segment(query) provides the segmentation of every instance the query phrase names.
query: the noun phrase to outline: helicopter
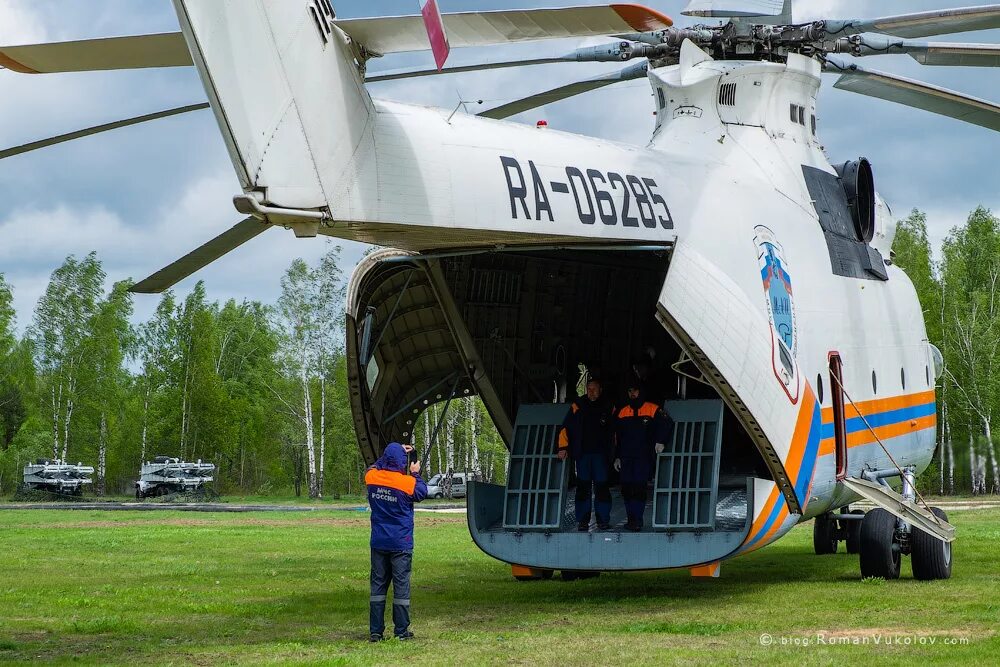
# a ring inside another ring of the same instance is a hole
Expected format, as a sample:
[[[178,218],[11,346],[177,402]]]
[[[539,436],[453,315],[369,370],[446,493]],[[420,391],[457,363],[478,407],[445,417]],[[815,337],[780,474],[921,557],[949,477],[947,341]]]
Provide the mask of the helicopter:
[[[0,48],[0,66],[25,74],[162,67],[197,67],[209,101],[95,127],[0,152],[0,159],[101,132],[201,109],[213,111],[243,189],[233,200],[244,221],[132,288],[137,293],[158,293],[273,227],[303,238],[334,237],[383,246],[361,261],[349,282],[346,332],[349,392],[356,433],[363,457],[371,464],[387,442],[411,439],[418,419],[433,404],[477,395],[511,452],[506,484],[468,484],[469,533],[482,551],[510,565],[518,580],[584,572],[689,569],[694,576],[718,577],[723,562],[774,543],[799,524],[813,519],[816,553],[859,552],[861,576],[897,579],[906,554],[918,579],[949,579],[955,530],[942,510],[924,504],[914,480],[932,460],[936,439],[936,384],[944,362],[928,338],[916,290],[891,256],[895,224],[867,158],[831,162],[819,138],[818,94],[824,74],[837,76],[836,87],[1000,131],[1000,105],[867,67],[865,58],[904,53],[926,66],[1000,66],[1000,45],[926,42],[921,38],[1000,27],[1000,4],[874,18],[795,21],[791,0],[694,0],[684,12],[707,21],[684,29],[656,10],[633,4],[441,14],[432,0],[419,15],[341,19],[330,0],[259,0],[255,3],[174,0],[181,32]],[[641,370],[648,390],[674,420],[673,435],[657,458],[648,510],[640,532],[623,532],[619,500],[610,529],[576,530],[570,464],[558,458],[556,443],[570,387],[598,374],[610,394]],[[367,86],[382,81],[553,63],[623,63],[624,67],[475,114],[375,99]],[[514,115],[607,86],[644,79],[651,85],[657,123],[647,146],[636,146],[505,121]],[[555,39],[608,37],[559,56],[447,67],[449,49]],[[369,63],[383,55],[432,50],[434,69],[369,73]],[[850,507],[863,499],[876,506],[867,513]]]

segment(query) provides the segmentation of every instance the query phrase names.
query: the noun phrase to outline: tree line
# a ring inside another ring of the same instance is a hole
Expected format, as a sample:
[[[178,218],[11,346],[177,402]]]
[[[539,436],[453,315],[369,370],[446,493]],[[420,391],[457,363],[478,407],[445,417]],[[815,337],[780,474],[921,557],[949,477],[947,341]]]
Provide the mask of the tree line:
[[[106,275],[97,254],[68,258],[54,271],[23,335],[18,334],[12,287],[0,273],[0,491],[9,493],[21,482],[23,464],[42,457],[95,466],[94,490],[98,495],[131,493],[141,464],[160,454],[215,463],[217,491],[248,495],[307,494],[312,497],[359,494],[365,466],[356,443],[348,399],[343,310],[346,288],[340,247],[331,247],[314,267],[295,259],[281,278],[281,296],[274,305],[251,300],[212,301],[201,282],[183,297],[167,291],[148,320],[134,324],[130,281],[106,287]],[[478,399],[455,401],[441,421],[442,406],[431,407],[420,420],[413,435],[417,446],[431,449],[429,472],[472,470],[491,480],[503,479],[507,452]]]
[[[1000,470],[992,425],[1000,414],[1000,253],[1000,220],[987,209],[981,207],[972,212],[964,224],[951,229],[936,257],[928,236],[926,214],[916,210],[899,224],[893,248],[895,262],[911,277],[923,308],[929,339],[943,354],[944,372],[937,388],[939,445],[932,467],[923,477],[922,487],[944,494],[970,493],[975,495],[1000,492]]]

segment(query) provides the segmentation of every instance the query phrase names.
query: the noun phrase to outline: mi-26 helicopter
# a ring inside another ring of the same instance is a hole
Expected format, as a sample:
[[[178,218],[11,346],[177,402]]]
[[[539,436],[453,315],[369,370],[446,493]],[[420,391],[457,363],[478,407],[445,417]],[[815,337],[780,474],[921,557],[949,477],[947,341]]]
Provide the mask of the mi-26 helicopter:
[[[943,362],[926,335],[921,308],[910,280],[891,260],[895,226],[866,159],[829,161],[818,138],[817,96],[823,74],[837,75],[837,87],[1000,130],[1000,108],[994,103],[867,68],[864,58],[902,52],[929,66],[998,66],[1000,49],[993,45],[924,42],[918,38],[1000,27],[1000,5],[865,19],[794,22],[789,1],[695,1],[686,11],[707,21],[682,30],[659,12],[634,4],[441,14],[431,0],[417,16],[340,19],[329,0],[174,0],[181,33],[0,48],[0,65],[24,73],[195,66],[209,102],[114,123],[0,153],[4,157],[73,138],[208,106],[213,110],[243,188],[233,200],[245,221],[135,287],[135,292],[159,292],[272,227],[386,246],[363,259],[351,280],[346,311],[350,396],[360,450],[370,463],[387,441],[412,439],[415,422],[428,405],[478,394],[511,452],[506,485],[470,484],[467,522],[476,545],[524,579],[566,572],[689,568],[695,576],[719,576],[721,562],[775,542],[800,522],[813,519],[816,552],[859,551],[862,575],[897,579],[904,554],[918,579],[949,578],[954,531],[943,512],[920,505],[913,480],[932,460],[936,428],[935,382]],[[617,508],[610,530],[576,531],[567,464],[556,458],[556,436],[570,390],[588,372],[599,372],[608,393],[624,389],[625,375],[639,369],[676,424],[658,460],[642,531],[624,532]],[[372,98],[372,81],[558,62],[627,62],[624,68],[472,115]],[[515,114],[615,83],[645,78],[652,87],[657,123],[648,145],[639,147],[503,121]],[[580,48],[560,57],[447,68],[449,48],[608,35],[607,45]],[[368,64],[384,54],[433,49],[437,69],[368,75]],[[877,506],[866,514],[848,507],[863,498]]]

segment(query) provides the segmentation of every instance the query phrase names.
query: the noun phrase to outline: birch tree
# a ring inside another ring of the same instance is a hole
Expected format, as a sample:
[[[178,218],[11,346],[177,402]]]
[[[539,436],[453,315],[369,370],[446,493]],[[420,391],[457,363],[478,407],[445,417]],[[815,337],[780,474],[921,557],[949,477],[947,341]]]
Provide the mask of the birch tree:
[[[320,426],[323,451],[319,453],[316,443],[312,389],[314,380],[320,380],[325,374],[326,352],[332,326],[329,319],[332,308],[330,302],[337,296],[327,291],[330,277],[323,273],[330,270],[328,263],[321,262],[319,269],[313,270],[302,259],[296,259],[281,280],[281,296],[278,303],[283,343],[283,361],[287,372],[297,380],[300,407],[294,411],[301,421],[306,447],[310,497],[317,498],[322,496],[320,464],[325,465],[325,428],[325,423]],[[322,419],[325,420],[325,382],[321,387]],[[289,408],[293,405],[289,398],[280,397]],[[331,262],[336,266],[336,259]]]
[[[53,274],[36,308],[31,333],[43,379],[48,384],[49,405],[51,413],[53,458],[67,459],[73,414],[78,396],[78,383],[84,362],[83,351],[87,323],[93,320],[106,276],[95,253],[90,253],[81,261],[70,255]]]
[[[988,460],[992,471],[994,492],[1000,482],[1000,475],[992,432],[992,425],[1000,400],[1000,379],[997,375],[1000,350],[1000,223],[988,210],[979,207],[969,218],[965,226],[954,229],[944,244],[943,252],[942,279],[946,286],[942,337],[945,341],[946,373],[961,408],[976,423],[970,423],[970,471],[974,480],[974,491],[986,492],[986,486],[975,479]],[[974,431],[982,435],[984,453],[980,454],[976,449]]]
[[[130,354],[133,346],[133,332],[129,322],[132,312],[132,298],[128,291],[130,283],[122,282],[114,285],[110,295],[98,304],[95,315],[87,325],[87,336],[82,347],[87,363],[85,394],[86,400],[98,415],[98,463],[96,471],[96,493],[102,497],[106,491],[107,468],[109,437],[109,422],[114,425],[120,421],[118,407],[122,404],[127,378],[123,363]]]

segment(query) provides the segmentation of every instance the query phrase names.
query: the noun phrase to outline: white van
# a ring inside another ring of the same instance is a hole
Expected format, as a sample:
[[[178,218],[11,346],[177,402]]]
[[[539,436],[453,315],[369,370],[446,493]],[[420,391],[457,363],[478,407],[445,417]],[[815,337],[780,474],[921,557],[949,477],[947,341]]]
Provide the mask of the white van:
[[[428,497],[437,499],[445,497],[457,498],[461,498],[467,495],[466,491],[468,482],[475,480],[475,474],[467,472],[456,472],[451,474],[451,491],[449,495],[447,492],[447,474],[438,474],[432,477],[428,482]]]

